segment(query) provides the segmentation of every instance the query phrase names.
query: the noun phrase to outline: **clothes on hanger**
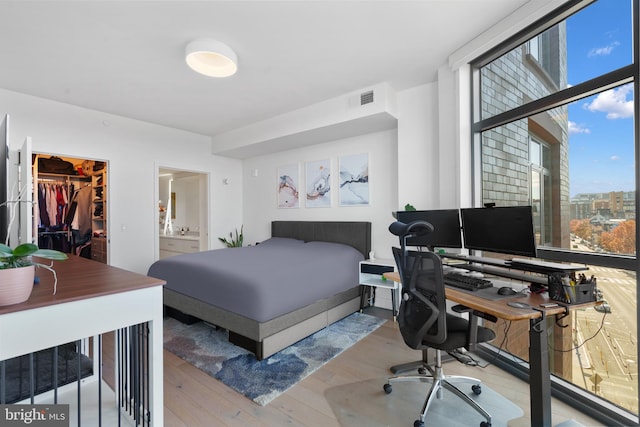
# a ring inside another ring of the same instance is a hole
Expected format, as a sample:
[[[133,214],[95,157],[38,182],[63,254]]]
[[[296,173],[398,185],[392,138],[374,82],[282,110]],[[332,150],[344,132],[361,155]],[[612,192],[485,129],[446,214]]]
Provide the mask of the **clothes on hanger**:
[[[61,183],[49,182],[42,182],[38,184],[39,228],[47,230],[60,230],[65,228],[65,218],[69,205],[69,194],[73,192],[74,186],[73,184],[66,185]]]

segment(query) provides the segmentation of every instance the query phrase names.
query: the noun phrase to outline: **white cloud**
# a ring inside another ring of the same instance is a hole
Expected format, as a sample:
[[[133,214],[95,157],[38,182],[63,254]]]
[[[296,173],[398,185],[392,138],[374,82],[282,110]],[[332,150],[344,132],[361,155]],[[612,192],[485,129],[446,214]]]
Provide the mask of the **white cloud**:
[[[576,123],[572,121],[568,121],[568,130],[570,134],[589,134],[591,133],[590,129],[582,125]]]
[[[597,95],[595,99],[592,102],[585,104],[585,108],[593,112],[605,112],[608,119],[617,119],[633,117],[633,100],[627,100],[627,97],[633,95],[633,88],[632,84],[628,84],[615,89],[608,90]]]
[[[612,52],[614,48],[618,46],[620,43],[616,41],[613,42],[607,46],[596,48],[591,49],[588,53],[588,57],[600,56],[604,56],[608,55]]]
[[[610,160],[616,161],[620,159],[620,157],[616,155],[612,155],[610,158]]]

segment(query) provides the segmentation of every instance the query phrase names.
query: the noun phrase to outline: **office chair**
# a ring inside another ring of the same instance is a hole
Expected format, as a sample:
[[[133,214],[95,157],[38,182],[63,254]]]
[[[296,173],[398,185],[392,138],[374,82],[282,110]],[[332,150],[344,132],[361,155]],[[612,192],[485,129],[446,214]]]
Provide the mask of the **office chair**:
[[[475,394],[481,394],[480,380],[463,376],[445,376],[442,369],[441,350],[450,351],[463,347],[471,349],[475,343],[491,341],[495,338],[495,333],[490,329],[477,326],[477,318],[469,312],[470,320],[448,313],[446,307],[445,288],[440,257],[432,252],[406,252],[394,247],[394,255],[400,253],[402,267],[401,279],[403,284],[402,299],[398,319],[398,324],[404,341],[411,348],[424,351],[428,348],[435,349],[435,362],[433,366],[425,364],[417,375],[397,376],[389,378],[383,389],[387,393],[392,393],[392,383],[408,381],[433,382],[426,398],[419,419],[414,422],[414,427],[423,427],[429,407],[435,398],[442,398],[442,388],[445,388],[461,399],[484,417],[486,421],[480,423],[481,427],[491,427],[491,415],[466,394],[453,384],[454,380],[474,383],[472,389]]]

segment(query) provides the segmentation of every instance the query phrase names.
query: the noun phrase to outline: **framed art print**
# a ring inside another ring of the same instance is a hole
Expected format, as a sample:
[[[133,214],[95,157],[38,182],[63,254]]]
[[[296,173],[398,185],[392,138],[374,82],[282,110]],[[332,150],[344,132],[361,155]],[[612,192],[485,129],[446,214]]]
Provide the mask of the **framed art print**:
[[[298,164],[293,164],[291,165],[283,166],[278,168],[278,173],[277,198],[278,208],[299,208],[299,169]]]
[[[368,154],[361,154],[345,156],[341,156],[339,160],[339,187],[340,206],[358,206],[369,205],[369,184],[368,161]]]
[[[325,159],[306,163],[306,207],[331,207],[331,164],[330,159]]]

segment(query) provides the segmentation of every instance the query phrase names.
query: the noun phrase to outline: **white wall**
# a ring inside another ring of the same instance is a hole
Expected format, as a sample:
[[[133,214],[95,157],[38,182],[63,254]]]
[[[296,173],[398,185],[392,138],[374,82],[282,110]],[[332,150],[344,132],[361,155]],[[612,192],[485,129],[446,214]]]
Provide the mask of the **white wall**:
[[[393,129],[330,142],[309,147],[250,158],[244,161],[244,228],[247,244],[252,244],[270,237],[270,222],[276,220],[372,221],[372,247],[377,257],[392,258],[390,247],[395,241],[386,228],[393,220],[391,212],[396,209],[397,191],[397,132]],[[369,163],[370,205],[366,206],[357,206],[345,207],[339,206],[338,171],[339,156],[368,153]],[[320,208],[307,208],[304,201],[305,175],[305,163],[324,159],[331,159],[331,179],[332,207]],[[278,167],[298,163],[300,180],[301,204],[300,208],[282,209],[277,208]],[[253,176],[254,169],[258,171],[258,177]]]
[[[440,163],[439,154],[437,87],[434,83],[398,92],[398,195],[397,210],[403,210],[405,205],[410,202],[417,210],[439,209],[439,196],[442,191],[446,192],[451,182],[442,182],[439,178]],[[456,206],[443,206],[447,208]]]
[[[209,138],[203,136],[6,91],[0,91],[0,113],[11,114],[11,148],[16,149],[28,135],[32,138],[35,152],[109,160],[109,186],[110,264],[144,274],[155,258],[157,221],[158,180],[157,171],[161,167],[209,173],[210,218],[208,242],[210,248],[222,247],[216,238],[244,225],[246,243],[254,243],[269,237],[271,220],[358,220],[371,221],[373,225],[372,247],[378,257],[391,258],[390,247],[398,242],[386,229],[393,220],[391,212],[403,208],[405,203],[411,203],[419,209],[435,209],[440,207],[440,193],[456,186],[455,182],[439,182],[440,164],[438,146],[437,85],[431,84],[398,92],[398,129],[382,131],[292,150],[240,160],[211,155]],[[278,209],[276,203],[277,167],[299,162],[301,182],[304,186],[304,163],[327,158],[331,158],[333,177],[333,206],[329,208],[308,208]],[[337,176],[339,155],[369,153],[371,202],[367,207],[338,207]]]
[[[12,150],[18,149],[28,135],[32,137],[33,151],[84,158],[107,160],[109,169],[108,188],[110,199],[108,212],[110,249],[109,260],[112,265],[144,274],[155,258],[156,249],[158,182],[157,172],[158,166],[209,173],[210,226],[209,245],[214,248],[213,240],[235,225],[243,210],[241,192],[235,192],[222,184],[223,176],[240,185],[242,181],[241,161],[211,155],[210,138],[204,136],[50,101],[0,89],[0,114],[10,114],[10,146]]]

